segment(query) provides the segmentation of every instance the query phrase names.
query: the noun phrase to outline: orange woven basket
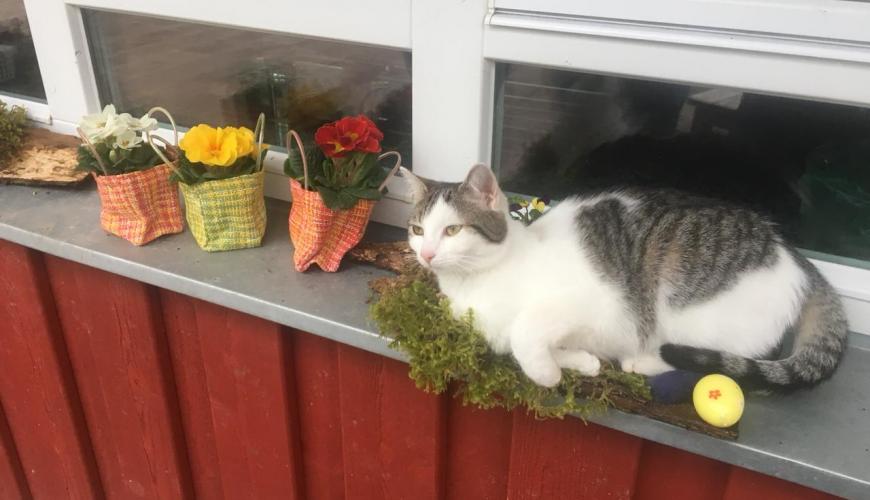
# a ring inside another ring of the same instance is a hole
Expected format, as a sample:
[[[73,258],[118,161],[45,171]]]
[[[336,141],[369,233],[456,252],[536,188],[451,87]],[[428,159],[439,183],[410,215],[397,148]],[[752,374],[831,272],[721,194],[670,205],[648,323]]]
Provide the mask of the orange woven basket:
[[[144,170],[117,175],[94,175],[101,203],[100,220],[103,229],[138,246],[146,244],[160,236],[183,232],[183,223],[177,186],[169,178],[174,166],[172,161],[161,154],[164,163]],[[78,132],[85,146],[89,149],[103,172],[107,174],[107,168],[91,143],[80,128]],[[160,138],[170,153],[174,150],[168,142]],[[162,108],[153,108],[147,113],[148,117],[155,111],[165,112]],[[175,141],[177,145],[177,131],[170,117],[175,135]]]
[[[297,271],[304,272],[314,263],[326,272],[336,272],[344,255],[361,241],[376,201],[361,199],[352,208],[345,210],[333,210],[326,206],[318,192],[309,189],[307,162],[304,147],[298,134],[291,130],[287,135],[287,148],[291,148],[291,135],[298,146],[302,160],[304,175],[303,184],[294,179],[290,179],[292,202],[289,218],[289,229],[291,241],[294,247],[294,266]],[[379,190],[383,190],[389,178],[393,176],[401,165],[401,155],[396,152],[388,152],[379,156],[378,160],[391,156],[396,157],[396,163],[383,183],[379,186]]]

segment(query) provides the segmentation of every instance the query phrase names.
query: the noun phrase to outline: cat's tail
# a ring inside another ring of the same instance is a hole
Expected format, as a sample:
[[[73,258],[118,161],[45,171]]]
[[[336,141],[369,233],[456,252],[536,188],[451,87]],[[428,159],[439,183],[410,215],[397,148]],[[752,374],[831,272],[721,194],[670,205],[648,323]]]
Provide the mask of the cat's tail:
[[[806,299],[797,326],[794,347],[790,356],[780,360],[771,361],[751,359],[725,352],[674,344],[666,344],[661,347],[661,356],[668,363],[676,368],[701,373],[721,373],[735,379],[745,391],[757,391],[786,392],[796,389],[811,386],[831,376],[838,364],[845,348],[848,326],[842,306],[835,291],[815,271],[813,291]]]

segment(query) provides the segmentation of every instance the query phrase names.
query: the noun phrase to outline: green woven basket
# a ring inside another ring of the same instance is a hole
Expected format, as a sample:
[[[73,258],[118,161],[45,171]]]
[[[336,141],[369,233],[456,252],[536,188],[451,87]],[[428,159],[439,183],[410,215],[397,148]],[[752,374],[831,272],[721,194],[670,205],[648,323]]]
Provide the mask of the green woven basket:
[[[266,228],[266,214],[264,198],[264,171],[260,171],[250,174],[226,179],[209,181],[193,185],[179,183],[185,203],[186,219],[198,245],[204,250],[212,252],[248,248],[260,246]]]

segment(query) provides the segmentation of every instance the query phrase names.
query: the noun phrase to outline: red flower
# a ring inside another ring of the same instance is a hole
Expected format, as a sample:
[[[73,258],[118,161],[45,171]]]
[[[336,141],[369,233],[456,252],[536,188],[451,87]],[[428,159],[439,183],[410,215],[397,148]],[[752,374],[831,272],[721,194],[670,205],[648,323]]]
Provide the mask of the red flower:
[[[353,117],[345,117],[335,122],[321,126],[315,133],[315,141],[327,157],[340,158],[355,150],[368,153],[377,153],[381,151],[380,142],[383,138],[383,134],[371,120],[363,115]]]
[[[710,390],[708,393],[708,398],[716,400],[720,397],[721,397],[721,391],[717,389],[713,389],[715,390]]]

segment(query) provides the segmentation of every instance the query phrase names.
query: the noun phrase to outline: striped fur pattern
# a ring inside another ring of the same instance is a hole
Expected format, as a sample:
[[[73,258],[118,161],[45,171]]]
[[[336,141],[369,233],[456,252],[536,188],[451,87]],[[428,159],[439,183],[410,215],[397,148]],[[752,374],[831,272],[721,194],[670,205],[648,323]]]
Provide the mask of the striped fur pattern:
[[[618,361],[624,370],[653,375],[675,367],[705,373],[724,373],[738,380],[746,389],[782,391],[813,385],[833,374],[846,343],[847,325],[839,298],[817,270],[782,239],[773,223],[749,209],[669,191],[618,191],[564,201],[528,228],[507,216],[507,202],[489,168],[476,165],[463,183],[436,184],[405,173],[417,203],[409,221],[409,242],[423,265],[432,269],[458,316],[472,308],[477,325],[497,352],[512,352],[527,375],[541,385],[556,385],[564,367],[592,375],[599,371],[599,358]],[[788,340],[793,349],[783,359],[771,360]]]

